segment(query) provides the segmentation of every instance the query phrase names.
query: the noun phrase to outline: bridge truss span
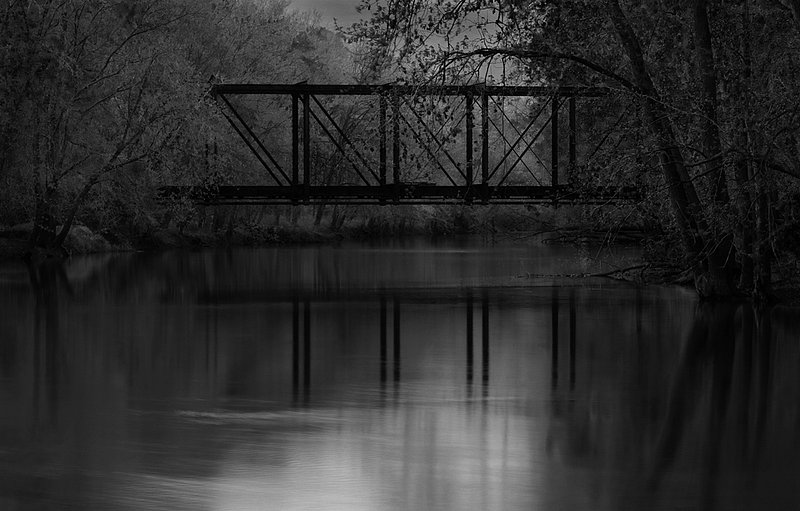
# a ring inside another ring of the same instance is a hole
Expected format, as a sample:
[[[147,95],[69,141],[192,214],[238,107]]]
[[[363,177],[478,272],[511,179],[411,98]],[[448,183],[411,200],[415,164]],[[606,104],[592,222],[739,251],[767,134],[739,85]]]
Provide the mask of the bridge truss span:
[[[290,85],[272,84],[216,84],[211,90],[232,128],[244,143],[256,169],[247,178],[248,182],[191,189],[195,201],[208,204],[384,204],[557,203],[561,202],[602,203],[636,199],[635,187],[576,187],[575,178],[584,152],[578,121],[581,104],[606,95],[604,88],[499,86],[317,85],[303,83]],[[186,188],[166,187],[167,194],[187,193]]]

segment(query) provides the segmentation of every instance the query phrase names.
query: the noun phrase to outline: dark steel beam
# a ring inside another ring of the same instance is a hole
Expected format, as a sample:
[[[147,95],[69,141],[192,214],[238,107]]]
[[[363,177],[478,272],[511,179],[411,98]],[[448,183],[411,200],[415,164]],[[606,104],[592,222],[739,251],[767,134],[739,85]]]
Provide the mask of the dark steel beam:
[[[310,203],[341,204],[375,204],[392,199],[401,204],[463,204],[471,200],[487,200],[492,203],[507,204],[548,203],[554,200],[587,204],[611,204],[638,200],[640,195],[636,187],[600,188],[579,192],[567,186],[552,187],[546,186],[509,185],[498,187],[486,187],[487,193],[480,187],[400,183],[381,186],[345,185],[321,185],[302,187],[300,196],[289,186],[219,186],[207,190],[189,187],[161,187],[160,192],[161,200],[172,200],[177,197],[188,197],[200,204],[286,204],[299,199]]]
[[[575,97],[570,97],[568,101],[569,105],[569,156],[569,162],[571,171],[573,171],[577,163],[577,157],[576,144],[577,140],[576,113],[576,101]]]
[[[539,135],[546,125],[546,123],[540,130],[521,152],[517,151],[515,147],[511,147],[509,155],[512,152],[517,157],[514,163],[509,167],[504,176],[500,179],[499,183],[503,183],[519,162],[524,166],[538,186],[543,184],[524,160],[525,155],[529,150],[544,169],[546,166],[541,160],[536,152],[531,149],[533,144],[535,143]],[[502,131],[493,120],[489,120],[498,132]],[[500,135],[507,144],[509,142],[504,135]],[[521,135],[515,126],[514,130]]]
[[[415,108],[408,101],[404,101],[408,108],[414,115],[433,140],[437,141],[437,150],[441,151],[447,158],[462,177],[466,178],[466,176],[461,169],[459,164],[446,149],[441,141],[439,141],[439,135],[445,126],[445,122],[435,133]],[[422,146],[430,153],[431,152],[426,143],[418,136],[417,139]],[[465,115],[458,119],[455,124],[458,125],[466,115],[466,112]],[[435,158],[441,169],[447,174],[447,173],[437,159]],[[450,179],[453,184],[457,184],[451,179]]]
[[[536,113],[524,130],[520,133],[518,137],[510,147],[509,151],[507,151],[496,165],[488,177],[489,180],[495,175],[505,161],[515,149],[518,144],[522,141],[529,130],[531,129],[541,113],[546,107],[551,100],[555,100],[555,98],[551,98],[542,105],[542,106]],[[547,124],[545,123],[540,129],[534,137],[533,141],[535,141],[541,133],[544,128]],[[524,154],[524,150],[521,156],[520,154],[518,160]]]
[[[212,86],[212,94],[231,94],[254,95],[262,94],[273,95],[309,94],[318,95],[370,95],[389,94],[394,95],[461,96],[468,92],[476,94],[484,93],[493,96],[551,96],[556,95],[563,96],[597,97],[609,94],[609,89],[600,87],[584,87],[566,86],[558,87],[536,86],[491,86],[479,85],[457,86],[443,86],[377,85],[349,85],[327,84],[305,84],[219,84]]]
[[[331,132],[327,128],[313,110],[309,109],[311,115],[333,144],[338,149],[351,165],[353,169],[356,173],[366,185],[372,185],[369,181],[358,168],[358,167],[347,152],[339,143]],[[369,165],[365,162],[366,165]]]
[[[481,157],[481,184],[487,184],[488,178],[489,156],[489,135],[488,137],[490,115],[489,117],[489,107],[488,103],[489,97],[484,91],[481,95],[481,142],[482,146]]]
[[[311,184],[311,166],[310,157],[311,151],[310,128],[310,98],[308,94],[304,94],[302,97],[303,105],[303,118],[302,122],[303,138],[303,185],[306,191]]]
[[[367,171],[379,182],[379,177],[371,170],[370,165],[363,156],[347,135],[347,133],[336,122],[321,102],[314,96],[311,97],[328,120],[340,134],[345,144],[350,146],[364,165]],[[346,156],[345,152],[334,139],[332,135],[325,130],[332,142],[334,142],[340,150]],[[370,182],[362,177],[368,185]],[[322,128],[322,122],[317,119]],[[360,171],[356,171],[361,175]]]
[[[231,118],[227,114],[223,113],[223,115],[234,130],[245,143],[258,160],[267,171],[276,183],[281,184],[280,180],[250,141]]]
[[[386,96],[381,95],[379,101],[379,177],[379,182],[382,186],[386,184],[387,158],[387,128],[386,124],[387,120],[387,105]]]
[[[391,97],[392,115],[392,160],[393,183],[395,187],[399,186],[401,181],[400,176],[400,109],[399,96],[395,94]]]
[[[405,122],[414,137],[422,147],[426,151],[442,172],[455,187],[457,184],[450,175],[436,156],[434,152],[404,115],[398,110],[398,117]]]
[[[466,139],[465,143],[466,177],[466,185],[471,186],[473,182],[473,132],[474,126],[473,103],[473,94],[469,92],[465,95],[466,103]]]
[[[501,187],[505,181],[519,162],[522,161],[523,157],[529,152],[532,154],[541,162],[537,154],[532,149],[533,144],[538,140],[538,138],[547,126],[549,121],[544,124],[534,136],[526,145],[524,149],[518,154],[516,159],[508,169],[505,175],[497,182],[496,186]],[[534,176],[534,178],[538,184],[542,183]],[[554,103],[557,103],[557,98],[554,98]],[[530,169],[525,165],[528,169],[530,173]],[[553,184],[553,186],[557,186],[557,184]]]
[[[299,185],[299,140],[300,136],[299,129],[299,99],[297,94],[293,94],[292,97],[292,185],[296,187]]]
[[[558,114],[560,105],[557,97],[554,97],[552,102],[551,117],[550,121],[551,125],[551,182],[552,186],[558,186],[559,145]]]
[[[493,103],[499,108],[503,118],[518,136],[522,134],[520,131],[506,113],[503,105],[498,103],[493,97],[492,99]],[[504,133],[504,129],[498,126],[490,116],[489,121],[507,145],[509,142]],[[535,175],[533,171],[524,160],[520,160],[537,183],[537,184],[541,185],[542,183]],[[531,152],[542,167],[546,169],[547,167],[535,151],[531,151]],[[514,150],[516,157],[521,155]]]
[[[287,182],[289,182],[289,178],[283,170],[280,165],[272,155],[249,125],[230,102],[224,95],[219,94],[223,101],[236,118],[242,125],[250,136],[267,157],[275,168]],[[253,150],[252,146],[248,142],[248,146]],[[241,137],[241,131],[237,130]],[[259,160],[263,161],[259,156]]]

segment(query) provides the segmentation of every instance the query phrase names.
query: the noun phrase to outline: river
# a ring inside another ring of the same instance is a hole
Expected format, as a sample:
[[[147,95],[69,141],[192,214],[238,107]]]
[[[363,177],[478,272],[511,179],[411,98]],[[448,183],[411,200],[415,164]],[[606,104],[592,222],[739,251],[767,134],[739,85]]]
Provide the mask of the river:
[[[0,271],[0,510],[440,510],[799,509],[800,493],[800,316],[790,307],[757,312],[749,305],[701,305],[689,290],[556,275],[590,273],[635,263],[636,251],[623,249],[606,252],[530,242],[409,241],[395,243],[98,255],[71,259],[65,266],[29,274],[23,265],[5,264]]]

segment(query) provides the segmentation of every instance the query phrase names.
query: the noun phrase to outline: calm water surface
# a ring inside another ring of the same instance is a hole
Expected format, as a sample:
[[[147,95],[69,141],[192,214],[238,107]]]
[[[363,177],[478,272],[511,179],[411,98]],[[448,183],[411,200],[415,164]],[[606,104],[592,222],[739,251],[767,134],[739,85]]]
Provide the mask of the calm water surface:
[[[415,242],[401,245],[291,248],[111,255],[72,259],[63,270],[29,275],[23,265],[0,268],[0,510],[442,510],[797,509],[800,504],[800,324],[796,309],[753,310],[750,306],[702,305],[686,290],[634,286],[603,279],[575,279],[536,275],[592,272],[609,268],[570,247]],[[602,254],[623,266],[636,254]]]

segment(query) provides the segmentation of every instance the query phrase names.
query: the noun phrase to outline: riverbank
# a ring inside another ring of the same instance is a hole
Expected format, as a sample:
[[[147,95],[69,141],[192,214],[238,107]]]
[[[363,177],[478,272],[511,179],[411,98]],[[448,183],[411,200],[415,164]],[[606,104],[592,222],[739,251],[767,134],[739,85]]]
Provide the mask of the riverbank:
[[[245,225],[224,231],[164,229],[154,229],[149,232],[135,236],[126,237],[113,233],[98,233],[81,224],[73,227],[63,245],[68,255],[120,252],[231,247],[256,247],[339,243],[343,241],[365,241],[391,238],[427,236],[448,237],[482,233],[465,229],[448,229],[437,232],[411,225],[398,229],[388,229],[384,226],[364,224],[333,231],[324,227],[311,228],[306,225],[249,226]],[[574,228],[562,228],[551,230],[544,229],[533,231],[482,231],[496,241],[529,241],[536,236],[544,244],[566,244],[596,246],[600,244],[621,245],[641,245],[647,238],[645,233],[633,229],[619,230],[613,233]],[[691,272],[673,264],[645,257],[648,261],[629,267],[597,274],[558,275],[565,277],[600,277],[646,285],[693,287],[693,280]],[[30,225],[21,225],[10,228],[0,228],[0,261],[22,261],[28,248]],[[800,286],[788,280],[779,280],[774,285],[773,302],[786,305],[800,305]],[[541,275],[521,273],[517,278],[535,278]]]
[[[222,207],[209,210],[201,209],[190,215],[167,214],[145,219],[111,222],[94,215],[87,215],[85,222],[76,222],[64,243],[67,253],[72,255],[118,251],[211,247],[266,246],[297,244],[332,243],[345,240],[353,241],[425,236],[446,237],[472,235],[496,236],[500,239],[523,240],[537,237],[561,244],[638,244],[645,236],[635,222],[623,229],[613,220],[591,223],[580,208],[564,206],[559,208],[508,206],[475,207],[400,206],[360,209],[331,208],[324,217],[314,208],[301,206],[294,208],[248,208]],[[19,259],[25,253],[32,228],[32,222],[11,227],[0,224],[0,259]]]
[[[239,228],[223,232],[195,231],[183,231],[176,229],[158,229],[134,236],[125,236],[114,233],[103,233],[95,232],[83,225],[76,225],[71,229],[63,246],[69,255],[147,250],[159,250],[185,248],[240,246],[259,246],[322,243],[334,242],[342,238],[341,234],[335,233],[322,229],[314,231],[294,226],[280,226],[260,228]],[[28,248],[28,241],[31,231],[29,224],[0,230],[0,261],[22,260]]]
[[[118,252],[233,247],[254,247],[323,244],[333,244],[345,241],[372,241],[384,239],[412,238],[421,236],[445,238],[483,234],[495,242],[528,243],[535,239],[544,244],[586,246],[612,245],[619,246],[641,245],[646,236],[642,231],[634,229],[619,229],[613,232],[574,227],[555,228],[552,224],[528,225],[525,231],[477,224],[446,222],[441,219],[437,224],[390,223],[377,221],[368,221],[347,226],[334,231],[324,226],[315,226],[302,222],[268,226],[243,223],[227,229],[214,231],[207,228],[157,228],[132,236],[126,236],[112,232],[95,232],[83,224],[74,225],[63,245],[68,255]],[[573,275],[577,277],[598,276],[643,284],[691,286],[691,276],[681,272],[679,268],[663,263],[644,263],[636,266],[608,272],[601,275]],[[0,230],[0,261],[22,260],[28,248],[31,224],[25,224]],[[529,274],[517,276],[523,278],[537,276]]]
[[[362,241],[421,236],[448,237],[483,234],[501,241],[526,241],[538,237],[543,243],[585,245],[607,244],[620,245],[639,244],[645,236],[643,232],[630,229],[610,233],[577,228],[554,228],[550,226],[538,226],[524,230],[506,229],[482,225],[439,225],[434,228],[429,225],[402,224],[394,225],[372,222],[366,222],[333,230],[324,226],[313,226],[302,224],[260,225],[256,226],[244,224],[230,229],[214,231],[207,229],[180,229],[174,228],[156,229],[133,235],[125,235],[113,232],[97,232],[82,224],[73,226],[63,245],[68,255],[75,255],[114,252],[192,248],[267,246],[331,243],[343,241]],[[7,228],[0,228],[0,260],[22,259],[27,249],[31,231],[30,223]]]
[[[125,235],[114,232],[96,232],[82,224],[74,225],[63,245],[68,255],[78,255],[98,253],[232,247],[253,247],[322,244],[333,244],[345,241],[366,241],[409,237],[430,236],[446,238],[456,236],[484,234],[495,242],[529,242],[534,238],[543,243],[583,246],[638,246],[642,248],[643,263],[597,275],[575,275],[575,277],[598,276],[645,285],[657,285],[694,287],[693,274],[679,265],[664,247],[665,240],[635,228],[600,229],[588,227],[555,226],[551,223],[505,225],[460,221],[455,221],[451,218],[432,223],[387,222],[371,220],[351,224],[335,230],[323,225],[314,225],[310,222],[290,222],[274,225],[243,223],[220,230],[198,227],[181,229],[171,226],[167,228],[155,228],[133,235]],[[23,224],[12,227],[0,227],[0,261],[23,260],[27,250],[32,224]],[[782,271],[776,277],[773,293],[773,301],[786,304],[800,304],[800,288],[796,277],[789,278]],[[535,277],[535,275],[518,275],[518,277]],[[517,231],[512,227],[526,227]]]

